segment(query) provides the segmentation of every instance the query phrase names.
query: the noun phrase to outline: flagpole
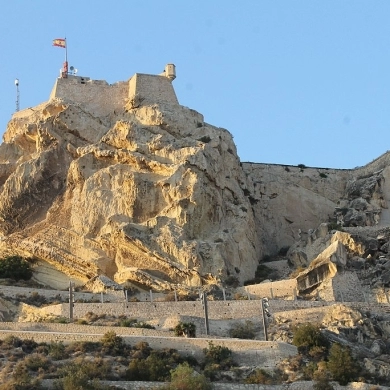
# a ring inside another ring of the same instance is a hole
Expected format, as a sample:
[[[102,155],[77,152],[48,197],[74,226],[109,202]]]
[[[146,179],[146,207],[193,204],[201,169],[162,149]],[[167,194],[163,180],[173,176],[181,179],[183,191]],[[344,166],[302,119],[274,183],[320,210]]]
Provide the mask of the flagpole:
[[[65,55],[65,66],[64,68],[65,78],[69,77],[68,76],[68,63],[67,46],[67,40],[65,36],[64,40],[65,38],[65,50],[66,48]]]
[[[68,61],[67,58],[67,40],[65,36],[65,47],[66,51],[65,54],[66,52],[65,57],[65,61],[67,62]]]

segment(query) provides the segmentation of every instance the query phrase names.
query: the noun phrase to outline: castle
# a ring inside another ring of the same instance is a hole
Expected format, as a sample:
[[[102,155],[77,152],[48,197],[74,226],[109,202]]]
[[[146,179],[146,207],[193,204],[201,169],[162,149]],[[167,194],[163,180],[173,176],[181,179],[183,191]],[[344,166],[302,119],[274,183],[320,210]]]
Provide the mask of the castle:
[[[78,104],[93,114],[98,111],[100,115],[107,115],[115,111],[119,111],[125,106],[126,102],[137,97],[146,103],[153,104],[159,103],[170,104],[179,104],[172,83],[176,76],[175,64],[167,64],[163,72],[159,75],[155,75],[136,73],[128,80],[110,84],[103,80],[92,80],[88,77],[69,75],[65,78],[58,78],[50,95],[50,99],[58,98]]]

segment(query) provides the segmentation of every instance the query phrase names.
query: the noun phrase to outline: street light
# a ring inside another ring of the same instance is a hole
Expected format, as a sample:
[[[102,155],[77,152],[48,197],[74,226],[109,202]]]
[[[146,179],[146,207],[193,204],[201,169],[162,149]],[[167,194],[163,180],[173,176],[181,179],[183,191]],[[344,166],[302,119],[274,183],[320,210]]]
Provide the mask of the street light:
[[[262,298],[261,301],[262,319],[263,323],[264,335],[265,341],[268,341],[268,335],[267,324],[266,315],[268,318],[272,316],[272,315],[269,310],[269,302],[268,298]]]
[[[20,98],[19,93],[19,79],[15,79],[14,84],[15,82],[16,90],[16,112],[18,112],[20,107],[20,101],[19,103]]]

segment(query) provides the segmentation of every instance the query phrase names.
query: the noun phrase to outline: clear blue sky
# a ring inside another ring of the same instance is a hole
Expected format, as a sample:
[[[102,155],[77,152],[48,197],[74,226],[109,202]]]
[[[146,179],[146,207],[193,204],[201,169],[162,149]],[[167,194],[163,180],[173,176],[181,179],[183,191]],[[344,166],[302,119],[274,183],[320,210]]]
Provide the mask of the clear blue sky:
[[[64,49],[52,46],[52,39],[67,36],[69,64],[79,69],[79,75],[114,82],[129,79],[135,72],[157,74],[170,62],[176,64],[177,76],[174,85],[180,104],[203,113],[206,122],[227,129],[233,134],[241,161],[245,161],[341,168],[351,168],[364,165],[389,149],[390,109],[390,1],[386,0],[208,0],[134,1],[126,0],[104,1],[10,0],[1,4],[0,23],[0,133],[4,132],[15,108],[15,77],[20,80],[20,108],[31,107],[47,100],[64,58]]]

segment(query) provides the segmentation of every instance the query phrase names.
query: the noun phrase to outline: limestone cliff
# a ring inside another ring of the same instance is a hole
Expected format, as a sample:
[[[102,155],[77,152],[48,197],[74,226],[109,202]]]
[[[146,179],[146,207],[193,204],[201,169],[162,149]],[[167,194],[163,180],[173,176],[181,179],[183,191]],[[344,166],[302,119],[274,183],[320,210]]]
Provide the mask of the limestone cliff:
[[[2,250],[27,254],[50,264],[65,274],[82,283],[102,273],[120,283],[130,281],[143,286],[158,289],[168,289],[177,284],[197,285],[224,280],[230,274],[243,281],[252,277],[261,254],[251,205],[240,184],[246,181],[231,135],[228,131],[205,123],[201,114],[177,104],[153,104],[134,107],[129,101],[119,110],[99,116],[98,109],[90,113],[86,107],[66,99],[52,98],[49,102],[18,114],[9,122],[0,151],[0,226]]]
[[[390,226],[390,151],[365,166],[353,169],[334,169],[306,167],[303,163],[296,166],[290,166],[273,164],[243,163],[243,168],[247,178],[246,186],[253,209],[258,232],[264,253],[269,254],[277,253],[280,249],[289,247],[298,241],[305,242],[312,240],[311,236],[320,224],[324,222],[331,222],[335,225],[346,228],[350,227],[383,226]]]

